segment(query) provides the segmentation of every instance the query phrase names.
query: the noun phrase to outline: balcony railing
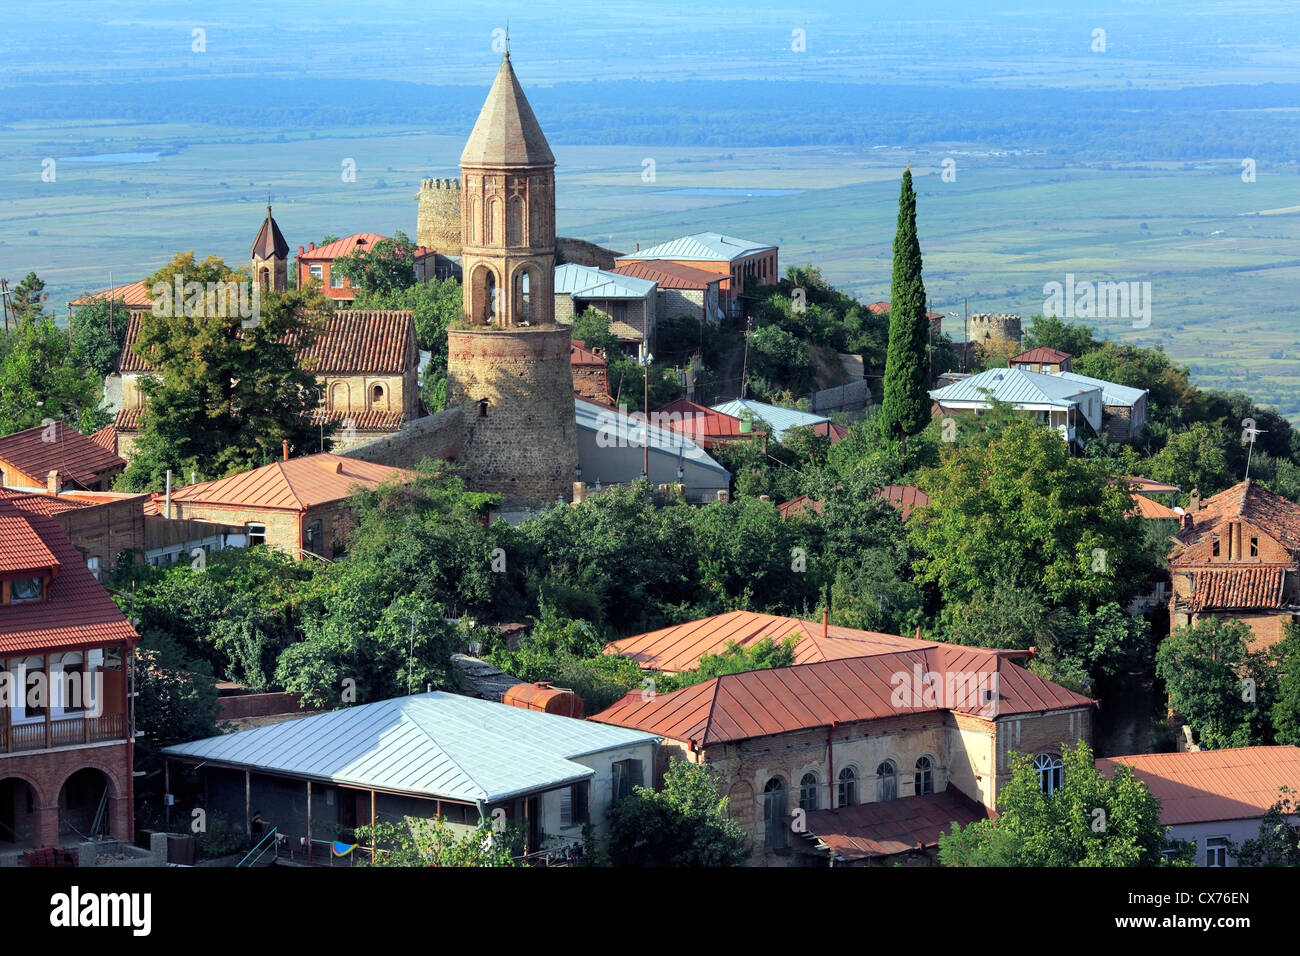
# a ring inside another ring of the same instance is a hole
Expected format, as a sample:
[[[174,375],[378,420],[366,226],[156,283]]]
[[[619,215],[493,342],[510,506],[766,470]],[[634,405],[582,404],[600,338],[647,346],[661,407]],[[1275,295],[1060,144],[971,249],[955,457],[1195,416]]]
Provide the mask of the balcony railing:
[[[0,726],[0,753],[10,753],[115,740],[126,740],[124,714],[103,714],[98,717],[66,717],[53,720],[19,724],[7,727]]]

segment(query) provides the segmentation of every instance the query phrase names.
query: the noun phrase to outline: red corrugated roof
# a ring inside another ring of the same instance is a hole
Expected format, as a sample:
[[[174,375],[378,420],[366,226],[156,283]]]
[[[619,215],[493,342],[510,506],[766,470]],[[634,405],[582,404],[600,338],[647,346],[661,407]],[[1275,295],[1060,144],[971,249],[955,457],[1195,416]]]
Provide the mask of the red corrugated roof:
[[[1181,514],[1166,506],[1140,494],[1132,493],[1131,497],[1136,507],[1137,512],[1141,518],[1150,519],[1164,519],[1181,520]]]
[[[12,520],[17,518],[38,538],[43,548],[59,562],[59,569],[46,600],[0,606],[0,656],[33,651],[66,650],[114,643],[135,642],[137,635],[116,605],[86,567],[83,558],[53,520],[43,515],[19,512],[8,498],[0,498],[0,517],[8,527],[16,527]]]
[[[175,489],[172,493],[172,502],[235,505],[253,508],[267,508],[297,511],[316,505],[349,498],[358,486],[372,490],[389,479],[410,480],[419,476],[416,472],[328,453],[322,453],[273,463],[224,478]],[[155,493],[155,503],[164,497]]]
[[[837,724],[951,710],[978,714],[981,709],[964,695],[955,707],[939,706],[951,702],[910,695],[910,700],[894,694],[900,686],[909,686],[912,674],[937,674],[945,684],[967,674],[972,682],[984,677],[986,687],[997,687],[996,717],[1095,706],[1093,700],[1045,680],[1010,662],[1004,652],[937,644],[913,651],[891,652],[726,675],[667,694],[647,695],[635,690],[591,719],[645,731],[680,741],[688,741],[698,747]],[[965,685],[974,697],[975,686]]]
[[[929,506],[930,498],[925,492],[914,486],[881,486],[876,495],[900,510],[903,520],[907,520],[915,508]],[[777,506],[783,518],[811,511],[821,515],[823,508],[823,502],[804,495]]]
[[[141,280],[136,282],[87,294],[69,303],[74,306],[86,305],[97,299],[106,299],[110,298],[123,301],[129,309],[148,309],[152,307],[152,301],[146,293],[146,280]]]
[[[888,856],[936,846],[941,835],[949,832],[954,824],[966,825],[989,816],[986,808],[968,798],[952,785],[941,792],[866,803],[840,808],[807,812],[805,819],[807,836],[814,839],[839,860],[852,861]]]
[[[813,434],[819,436],[829,436],[832,444],[836,443],[848,434],[849,430],[847,426],[842,425],[832,422],[822,422],[812,426]]]
[[[311,250],[304,250],[298,257],[301,261],[308,262],[328,261],[351,254],[359,248],[367,251],[378,242],[388,237],[372,233],[357,233]],[[419,245],[414,252],[417,259],[433,254],[434,250]]]
[[[304,367],[316,374],[339,373],[375,373],[402,374],[417,362],[413,313],[408,310],[338,310],[329,315],[322,330],[310,348],[299,351],[298,356]],[[119,365],[122,372],[156,372],[156,366],[135,352],[134,344],[139,341],[140,317],[133,313]]]
[[[907,650],[935,646],[933,642],[915,640],[895,635],[831,625],[823,638],[821,622],[739,610],[613,641],[605,647],[604,653],[629,657],[643,668],[671,672],[693,669],[702,656],[721,653],[732,643],[748,647],[768,636],[778,643],[792,635],[798,638],[794,661],[799,664],[877,653],[887,650]]]
[[[678,399],[651,411],[652,416],[659,415],[659,419],[651,418],[652,424],[688,436],[708,449],[711,442],[753,438],[766,433],[758,430],[742,434],[740,419],[684,399]]]
[[[1072,358],[1071,354],[1045,346],[1040,346],[1022,353],[1010,359],[1010,363],[1037,363],[1058,364]]]
[[[1125,476],[1120,479],[1133,486],[1136,491],[1148,494],[1155,493],[1175,493],[1179,491],[1178,486],[1163,483],[1140,476]]]
[[[43,483],[51,470],[57,470],[62,480],[84,485],[97,484],[106,473],[125,468],[126,462],[106,447],[60,422],[49,425],[40,425],[0,438],[0,459]]]
[[[1160,824],[1168,826],[1260,817],[1278,798],[1280,786],[1300,791],[1300,748],[1292,746],[1258,746],[1182,753],[1147,754],[1098,758],[1096,768],[1109,779],[1120,762],[1131,766],[1137,779],[1141,780],[1161,803]]]
[[[709,271],[667,260],[642,260],[617,264],[612,271],[625,275],[657,282],[660,289],[705,290],[710,286],[720,283],[726,277]]]

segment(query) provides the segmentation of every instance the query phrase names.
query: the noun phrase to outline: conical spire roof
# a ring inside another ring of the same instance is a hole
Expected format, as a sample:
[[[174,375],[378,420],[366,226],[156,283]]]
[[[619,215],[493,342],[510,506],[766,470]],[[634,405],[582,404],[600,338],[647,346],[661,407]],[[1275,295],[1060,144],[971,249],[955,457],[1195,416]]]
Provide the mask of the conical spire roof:
[[[271,207],[268,203],[266,217],[251,247],[251,253],[253,257],[263,259],[282,258],[286,257],[289,251],[289,247],[271,213]]]
[[[459,162],[464,166],[534,166],[554,164],[554,156],[516,77],[507,52]]]

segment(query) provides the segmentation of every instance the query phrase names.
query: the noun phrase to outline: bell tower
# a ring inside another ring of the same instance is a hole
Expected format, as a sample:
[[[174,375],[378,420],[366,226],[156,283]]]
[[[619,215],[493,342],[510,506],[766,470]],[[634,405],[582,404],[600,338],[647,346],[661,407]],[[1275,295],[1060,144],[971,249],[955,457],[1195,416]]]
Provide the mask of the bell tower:
[[[251,247],[251,260],[250,264],[253,281],[259,285],[262,291],[283,291],[288,288],[287,275],[287,261],[289,247],[272,215],[271,206],[268,201],[266,217]]]
[[[462,155],[460,193],[464,328],[448,330],[447,405],[462,407],[466,431],[463,460],[471,488],[503,494],[509,502],[541,504],[570,499],[577,460],[577,436],[568,329],[554,323],[555,198],[554,193],[554,157],[515,74],[507,51]]]

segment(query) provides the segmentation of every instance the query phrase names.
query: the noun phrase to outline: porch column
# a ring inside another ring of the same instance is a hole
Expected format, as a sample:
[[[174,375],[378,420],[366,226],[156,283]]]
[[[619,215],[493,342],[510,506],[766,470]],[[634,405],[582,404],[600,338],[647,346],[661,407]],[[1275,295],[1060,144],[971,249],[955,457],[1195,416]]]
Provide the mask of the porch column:
[[[375,792],[372,788],[370,792],[371,798],[371,855],[372,865],[375,861],[376,843],[375,829],[376,817],[375,803],[376,799]]]
[[[52,746],[52,726],[51,722],[52,698],[50,691],[50,654],[43,655],[44,669],[46,680],[46,697],[44,709],[45,739],[45,748],[49,750]]]
[[[252,834],[251,825],[252,820],[251,801],[251,771],[245,770],[245,800],[246,822],[246,836],[251,841]]]
[[[312,859],[312,783],[308,779],[307,784],[306,825],[307,855],[307,863],[310,864]]]

